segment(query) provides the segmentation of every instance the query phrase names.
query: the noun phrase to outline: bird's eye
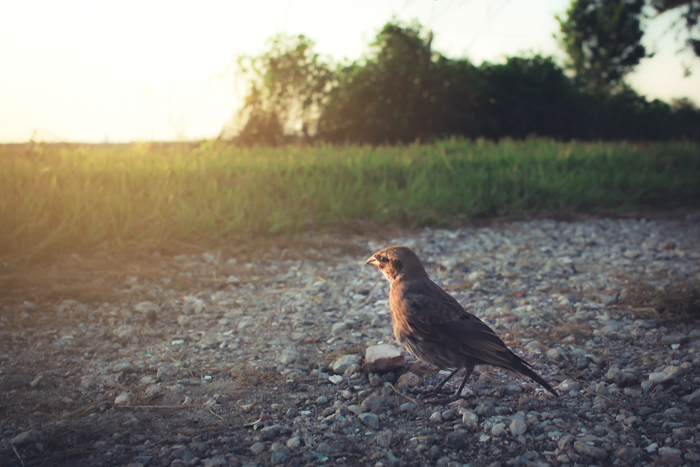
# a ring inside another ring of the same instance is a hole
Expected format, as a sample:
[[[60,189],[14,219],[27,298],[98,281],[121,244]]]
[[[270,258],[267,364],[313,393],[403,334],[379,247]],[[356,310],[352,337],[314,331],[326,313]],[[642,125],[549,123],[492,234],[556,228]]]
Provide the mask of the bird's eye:
[[[380,255],[379,260],[381,263],[385,263],[388,262],[388,258],[385,256],[381,256]]]

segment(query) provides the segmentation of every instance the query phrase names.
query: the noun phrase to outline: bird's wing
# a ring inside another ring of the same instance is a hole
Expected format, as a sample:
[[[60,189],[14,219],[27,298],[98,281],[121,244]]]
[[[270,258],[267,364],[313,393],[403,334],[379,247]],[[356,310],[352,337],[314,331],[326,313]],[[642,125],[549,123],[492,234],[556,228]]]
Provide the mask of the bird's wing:
[[[477,317],[465,311],[453,297],[439,288],[439,292],[431,290],[426,293],[408,293],[403,296],[411,310],[406,318],[408,326],[413,330],[414,336],[425,340],[435,342],[483,363],[504,366],[508,366],[512,360],[512,354],[504,343],[492,329]]]

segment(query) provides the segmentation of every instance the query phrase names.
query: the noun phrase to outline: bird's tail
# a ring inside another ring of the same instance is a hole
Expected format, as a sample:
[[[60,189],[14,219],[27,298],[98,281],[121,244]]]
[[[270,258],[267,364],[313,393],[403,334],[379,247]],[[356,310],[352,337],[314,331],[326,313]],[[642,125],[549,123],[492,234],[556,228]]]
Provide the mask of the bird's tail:
[[[555,396],[559,398],[559,394],[554,390],[552,386],[531,368],[528,362],[519,357],[515,354],[511,352],[513,358],[510,366],[504,367],[506,368],[524,375],[536,382]]]

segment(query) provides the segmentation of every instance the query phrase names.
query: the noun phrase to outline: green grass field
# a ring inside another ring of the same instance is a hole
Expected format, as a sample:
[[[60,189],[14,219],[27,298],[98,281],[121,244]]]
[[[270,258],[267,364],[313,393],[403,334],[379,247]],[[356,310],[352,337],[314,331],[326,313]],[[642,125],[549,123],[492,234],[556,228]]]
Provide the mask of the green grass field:
[[[444,225],[467,218],[549,212],[656,207],[700,207],[700,147],[693,143],[634,144],[630,143],[560,143],[544,139],[521,141],[489,141],[447,140],[433,144],[396,147],[326,146],[245,149],[212,142],[173,144],[89,145],[51,144],[0,145],[0,255],[6,263],[33,261],[60,252],[88,252],[136,241],[154,245],[172,239],[214,246],[243,237],[261,237],[356,223],[360,221],[409,225]]]

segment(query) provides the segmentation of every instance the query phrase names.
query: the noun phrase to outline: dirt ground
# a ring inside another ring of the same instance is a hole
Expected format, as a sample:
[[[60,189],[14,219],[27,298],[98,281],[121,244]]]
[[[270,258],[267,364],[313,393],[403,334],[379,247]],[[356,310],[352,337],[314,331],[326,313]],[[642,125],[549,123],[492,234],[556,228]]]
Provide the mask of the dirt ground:
[[[86,258],[73,254],[46,265],[0,277],[0,466],[132,465],[362,465],[698,465],[697,448],[679,448],[699,440],[700,417],[680,401],[700,386],[700,363],[695,352],[672,345],[699,340],[693,324],[674,322],[650,323],[604,297],[597,302],[609,320],[629,323],[632,338],[590,329],[574,319],[567,320],[566,331],[546,337],[535,325],[530,333],[509,326],[522,318],[514,314],[495,317],[506,342],[518,350],[565,395],[555,400],[531,383],[497,370],[481,369],[472,378],[465,402],[446,406],[429,402],[418,390],[398,387],[398,376],[410,370],[429,384],[438,381],[433,369],[414,361],[402,370],[373,376],[360,366],[342,372],[342,383],[328,382],[335,362],[344,354],[364,355],[366,345],[393,341],[388,316],[355,313],[387,294],[374,276],[353,277],[374,243],[418,238],[420,230],[365,237],[333,234],[296,241],[251,244],[221,252],[178,243],[153,251],[134,249],[129,255]],[[502,290],[503,298],[481,292],[475,280],[444,285],[449,291],[472,287],[464,302],[512,303],[522,308],[527,288]],[[670,383],[644,387],[649,372],[674,366],[685,370]],[[555,339],[568,339],[571,348],[552,355]],[[639,369],[635,378],[620,370],[611,376],[610,367],[634,366]],[[442,274],[444,266],[428,261],[430,276]],[[683,335],[654,349],[660,335]],[[635,333],[647,328],[657,330],[653,340]],[[527,423],[525,433],[512,425],[519,416]],[[562,304],[581,299],[560,292]],[[489,225],[486,233],[514,227]],[[481,425],[471,426],[468,419],[475,416]],[[616,295],[603,287],[599,296]],[[538,336],[542,346],[528,345]],[[488,273],[479,283],[488,288]],[[429,247],[433,238],[422,234]],[[571,308],[572,317],[584,313]]]

